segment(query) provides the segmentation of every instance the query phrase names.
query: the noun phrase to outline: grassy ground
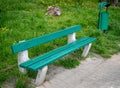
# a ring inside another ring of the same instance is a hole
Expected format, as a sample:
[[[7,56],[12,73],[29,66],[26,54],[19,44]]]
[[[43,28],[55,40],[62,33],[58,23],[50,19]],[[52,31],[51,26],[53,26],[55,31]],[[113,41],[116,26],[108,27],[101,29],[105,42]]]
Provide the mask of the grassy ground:
[[[29,80],[29,74],[25,76],[20,73],[19,72],[17,66],[17,55],[13,55],[11,51],[11,45],[18,42],[18,41],[25,40],[35,37],[41,36],[55,31],[63,29],[67,27],[80,24],[83,28],[82,27],[83,30],[77,33],[77,38],[84,37],[82,36],[87,36],[96,37],[97,41],[93,43],[93,45],[90,52],[92,53],[96,53],[106,58],[107,58],[116,53],[120,51],[120,12],[120,8],[116,7],[110,7],[109,10],[110,15],[109,19],[109,29],[108,33],[104,33],[101,31],[97,29],[97,23],[99,10],[97,2],[94,2],[86,0],[82,0],[78,3],[71,0],[65,2],[65,0],[61,0],[57,2],[56,2],[52,0],[48,1],[46,0],[15,0],[9,1],[11,0],[0,0],[0,42],[1,40],[0,47],[0,86],[8,77],[13,76],[16,80],[17,81],[16,86],[23,86],[17,88],[23,88],[24,85],[26,81],[23,80]],[[39,46],[29,50],[29,56],[32,57],[46,52],[52,50],[52,49],[63,45],[67,43],[66,38],[62,38],[62,39],[57,40],[46,44],[41,46]],[[62,15],[57,17],[53,17],[45,15],[47,7],[51,5],[58,5],[61,7],[62,11]],[[82,49],[79,50],[74,53],[69,57],[80,59],[80,54],[82,50]]]

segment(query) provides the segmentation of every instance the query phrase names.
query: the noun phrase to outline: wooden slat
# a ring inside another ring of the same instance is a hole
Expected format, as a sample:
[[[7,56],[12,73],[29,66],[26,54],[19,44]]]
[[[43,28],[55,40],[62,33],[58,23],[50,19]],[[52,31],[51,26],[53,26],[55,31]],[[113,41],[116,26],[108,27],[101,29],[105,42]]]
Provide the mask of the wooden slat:
[[[81,47],[86,45],[94,41],[96,39],[90,39],[90,40],[82,42],[83,43],[78,43],[73,46],[70,46],[68,49],[68,47],[64,50],[63,50],[60,52],[51,56],[51,57],[45,59],[41,61],[29,66],[28,69],[35,70],[37,70],[43,67],[48,64],[49,64],[58,59],[61,58],[66,55],[80,48]]]
[[[28,67],[28,66],[33,64],[46,58],[48,58],[53,55],[60,52],[65,48],[66,49],[69,45],[69,47],[74,45],[74,43],[77,43],[81,41],[82,42],[87,40],[89,38],[87,37],[83,38],[82,38],[78,41],[76,41],[72,43],[70,43],[61,47],[48,52],[44,54],[34,58],[28,61],[21,64],[20,66],[25,68]]]
[[[59,48],[61,48],[61,50],[60,51],[46,58],[43,59],[45,60],[38,61],[38,62],[28,66],[25,68],[32,70],[37,70],[50,63],[68,54],[79,48],[88,44],[96,40],[96,38],[87,38],[83,41],[81,41],[81,39],[76,41],[73,43],[70,44],[72,45],[69,44]],[[46,54],[43,55],[46,56]],[[57,52],[57,49],[56,50]]]
[[[28,40],[27,40],[24,42],[23,42],[16,44],[12,45],[12,52],[15,53],[26,50],[32,47],[45,43],[50,41],[64,36],[75,32],[81,29],[81,26],[79,25],[78,25],[68,28],[65,29],[60,31],[45,35],[45,36],[35,38]]]

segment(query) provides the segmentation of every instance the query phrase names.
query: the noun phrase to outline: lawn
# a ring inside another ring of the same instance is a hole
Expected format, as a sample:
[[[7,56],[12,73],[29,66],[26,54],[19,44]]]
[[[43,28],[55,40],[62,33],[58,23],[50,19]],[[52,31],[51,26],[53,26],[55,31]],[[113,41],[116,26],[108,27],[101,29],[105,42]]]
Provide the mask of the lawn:
[[[12,54],[11,49],[11,45],[15,43],[17,43],[22,40],[26,40],[32,38],[40,36],[59,30],[75,25],[80,25],[82,26],[82,30],[77,33],[77,38],[83,37],[86,36],[96,37],[97,41],[93,43],[92,47],[90,51],[90,55],[97,54],[98,54],[104,57],[104,58],[108,58],[112,55],[116,53],[120,52],[120,8],[118,7],[112,7],[114,6],[109,7],[109,11],[110,15],[109,20],[109,29],[107,33],[103,33],[103,31],[97,29],[98,13],[99,13],[98,2],[93,0],[81,0],[81,2],[76,2],[79,0],[59,0],[61,1],[55,0],[11,0],[13,1],[7,0],[0,0],[0,42],[1,40],[0,47],[0,86],[7,79],[11,77],[15,78],[17,82],[16,83],[16,88],[24,88],[25,81],[29,82],[29,75],[24,76],[18,71],[17,64],[17,54]],[[39,46],[29,50],[29,57],[33,57],[51,50],[54,48],[61,46],[67,43],[67,38],[63,37],[65,38],[58,39],[52,42],[50,42],[41,46]],[[60,16],[46,16],[45,14],[47,11],[47,7],[51,5],[58,5],[61,7],[62,11],[62,15]],[[82,56],[80,56],[83,49],[81,49],[68,56],[69,57],[76,58],[80,60]]]

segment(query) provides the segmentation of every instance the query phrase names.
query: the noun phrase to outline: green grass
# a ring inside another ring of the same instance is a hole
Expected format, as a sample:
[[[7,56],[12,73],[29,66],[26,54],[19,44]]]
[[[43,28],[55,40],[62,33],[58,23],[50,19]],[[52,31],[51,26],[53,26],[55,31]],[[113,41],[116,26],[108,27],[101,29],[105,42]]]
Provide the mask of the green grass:
[[[63,59],[55,62],[55,65],[60,66],[62,66],[66,68],[67,69],[69,69],[77,67],[80,63],[81,62],[77,59],[73,58],[65,58],[67,59]]]
[[[77,32],[77,38],[83,37],[86,36],[96,37],[97,41],[93,43],[92,47],[90,51],[91,52],[96,53],[106,58],[107,58],[114,54],[119,52],[120,50],[120,11],[119,13],[120,8],[116,7],[110,7],[109,10],[110,15],[109,20],[109,28],[108,33],[104,33],[101,31],[97,29],[97,23],[99,10],[97,1],[91,0],[82,0],[78,3],[79,0],[68,0],[58,0],[60,1],[54,0],[11,0],[13,1],[7,0],[0,0],[0,42],[1,40],[0,47],[0,72],[1,70],[0,74],[0,85],[8,78],[11,76],[15,76],[15,78],[19,78],[19,75],[21,75],[18,70],[17,66],[13,69],[11,69],[7,71],[3,71],[3,69],[5,69],[11,66],[12,65],[17,63],[17,54],[12,54],[11,49],[11,45],[15,43],[17,43],[22,40],[26,40],[32,38],[40,36],[59,30],[63,29],[67,27],[80,24],[83,27],[81,31]],[[63,45],[67,43],[67,38],[63,37],[65,38],[58,39],[54,41],[48,43],[41,46],[39,46],[29,50],[29,56],[32,57],[39,55],[58,47]],[[57,17],[47,16],[45,15],[47,8],[50,5],[58,5],[61,7],[62,11],[62,15]],[[79,51],[74,52],[72,57],[70,58],[81,59],[80,56],[83,49],[77,50]],[[30,76],[23,75],[24,79],[25,78]],[[21,85],[24,83],[22,79],[21,84]],[[69,64],[65,64],[65,66],[69,66]],[[20,85],[16,83],[17,87],[18,86]],[[69,60],[65,62],[69,62]],[[32,75],[31,72],[30,75]],[[62,62],[61,60],[60,63]]]

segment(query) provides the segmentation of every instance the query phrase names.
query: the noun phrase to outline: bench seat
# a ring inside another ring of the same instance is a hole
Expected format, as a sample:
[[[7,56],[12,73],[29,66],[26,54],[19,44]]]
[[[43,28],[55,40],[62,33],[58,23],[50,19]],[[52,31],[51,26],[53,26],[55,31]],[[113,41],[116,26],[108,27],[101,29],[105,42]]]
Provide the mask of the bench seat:
[[[44,54],[39,56],[27,61],[22,63],[21,65],[20,63],[20,67],[25,68],[31,70],[36,70],[36,72],[39,68],[40,69],[49,64],[60,58],[61,58],[66,55],[76,50],[76,49],[80,49],[78,48],[85,46],[90,43],[96,40],[96,38],[86,37],[79,39],[71,43],[65,45],[59,48],[53,50]]]

